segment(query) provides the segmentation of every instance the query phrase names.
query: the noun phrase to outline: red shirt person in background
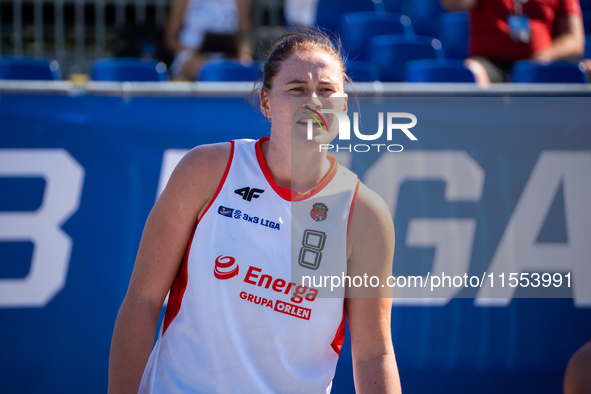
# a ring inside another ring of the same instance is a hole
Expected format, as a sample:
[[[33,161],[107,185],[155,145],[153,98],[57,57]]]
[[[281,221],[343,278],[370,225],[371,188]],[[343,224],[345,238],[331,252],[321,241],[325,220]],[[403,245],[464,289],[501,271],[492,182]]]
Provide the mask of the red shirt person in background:
[[[564,59],[579,59],[584,52],[585,38],[579,0],[441,0],[442,6],[449,11],[470,10],[471,32],[469,52],[471,56],[466,61],[466,65],[475,75],[477,83],[485,86],[492,82],[507,82],[512,63],[519,60],[534,59],[545,61]]]

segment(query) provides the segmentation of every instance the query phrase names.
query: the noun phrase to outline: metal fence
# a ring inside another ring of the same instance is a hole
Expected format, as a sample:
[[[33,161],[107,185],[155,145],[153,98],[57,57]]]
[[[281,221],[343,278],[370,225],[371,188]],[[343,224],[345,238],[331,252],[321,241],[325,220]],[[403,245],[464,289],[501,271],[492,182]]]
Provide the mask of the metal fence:
[[[119,33],[124,27],[142,26],[146,29],[152,29],[161,34],[166,20],[168,6],[171,0],[10,0],[0,2],[0,55],[26,55],[52,58],[58,60],[64,74],[75,73],[88,73],[94,61],[99,58],[113,56]],[[256,39],[269,35],[269,27],[278,26],[281,22],[281,0],[251,0],[251,13]]]

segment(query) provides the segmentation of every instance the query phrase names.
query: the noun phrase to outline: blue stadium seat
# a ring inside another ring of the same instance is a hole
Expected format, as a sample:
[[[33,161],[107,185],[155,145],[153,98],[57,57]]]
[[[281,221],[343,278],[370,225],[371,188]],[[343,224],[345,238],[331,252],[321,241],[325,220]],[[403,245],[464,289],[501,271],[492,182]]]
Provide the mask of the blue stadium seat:
[[[127,81],[140,82],[152,82],[169,81],[166,65],[161,62],[153,60],[144,60],[137,58],[109,58],[107,59],[100,59],[95,62],[91,74],[91,79],[95,81],[116,81],[123,82]]]
[[[439,18],[445,11],[440,4],[439,0],[410,0],[409,15],[411,19],[415,33],[421,35],[436,37],[439,32]]]
[[[418,60],[412,61],[407,64],[406,79],[407,82],[443,83],[456,83],[460,82],[471,83],[475,83],[475,78],[472,72],[465,67],[462,60],[425,59],[427,60]]]
[[[430,37],[418,36],[392,35],[374,37],[371,41],[371,61],[377,66],[380,76],[380,80],[385,82],[394,81],[404,81],[406,77],[406,64],[412,60],[442,58],[441,43],[437,40]]]
[[[591,59],[591,35],[588,35],[586,36],[584,58],[589,59]]]
[[[381,35],[406,34],[413,34],[410,18],[402,14],[386,12],[361,12],[357,13],[351,13],[343,15],[341,25],[341,35],[344,49],[350,59],[367,61],[369,58],[369,49],[367,44],[371,38]]]
[[[319,27],[326,29],[333,33],[339,33],[340,35],[339,29],[341,26],[341,17],[345,14],[354,12],[375,11],[376,9],[372,0],[320,0],[318,4],[317,11],[316,22]]]
[[[377,67],[373,63],[365,61],[360,61],[350,60],[346,62],[347,73],[354,82],[371,82],[379,80],[379,73]]]
[[[441,15],[440,20],[439,33],[438,37],[442,44],[444,54],[446,59],[465,59],[467,56],[468,48],[469,26],[468,14],[464,12],[452,13],[445,13]]]
[[[589,79],[584,66],[580,63],[564,62],[560,61],[547,64],[543,64],[533,61],[520,61],[513,64],[511,71],[511,81],[517,83],[589,83]]]
[[[220,59],[218,60],[211,60],[204,62],[197,78],[198,81],[255,81],[260,71],[262,64],[261,62],[242,62],[238,60]]]
[[[583,11],[583,19],[584,31],[587,36],[590,36],[591,34],[591,10],[587,10]]]
[[[405,0],[382,0],[376,3],[376,8],[383,8],[383,12],[384,11],[399,13],[403,13],[404,11]]]
[[[32,57],[22,56],[0,56],[0,79],[23,80],[61,80],[62,78],[61,71],[58,62],[52,59]]]

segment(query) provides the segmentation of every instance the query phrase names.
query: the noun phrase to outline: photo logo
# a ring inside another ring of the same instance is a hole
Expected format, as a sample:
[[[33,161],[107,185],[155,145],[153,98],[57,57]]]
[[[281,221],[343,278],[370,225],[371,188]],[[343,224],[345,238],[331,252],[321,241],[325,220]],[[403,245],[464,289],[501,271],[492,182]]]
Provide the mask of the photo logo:
[[[362,134],[359,129],[359,113],[354,111],[353,131],[355,136],[359,139],[365,141],[375,141],[381,138],[384,133],[384,123],[386,123],[386,137],[387,141],[392,141],[393,135],[396,130],[403,132],[411,141],[418,141],[417,137],[409,130],[417,125],[417,119],[415,115],[405,112],[387,112],[384,118],[384,112],[378,112],[378,130],[373,134]],[[360,152],[369,152],[374,146],[379,153],[380,147],[391,152],[402,152],[403,146],[399,144],[363,144],[349,145],[345,147],[331,144],[319,144],[319,151],[325,150],[336,149],[336,151],[342,150]],[[351,140],[351,123],[348,115],[346,111],[334,109],[320,109],[319,112],[311,110],[319,116],[322,114],[331,114],[335,115],[338,121],[338,139],[342,141]],[[312,120],[308,121],[308,140],[312,140]],[[395,119],[408,119],[411,123],[395,123]],[[308,114],[312,116],[320,125],[320,121],[314,115]],[[386,122],[383,121],[386,117]],[[325,127],[327,122],[324,122]]]
[[[328,207],[323,203],[315,203],[310,213],[311,217],[317,222],[325,220],[327,217]]]
[[[239,266],[236,262],[235,258],[229,256],[225,256],[219,255],[215,262],[214,275],[217,279],[226,280],[235,277],[239,272]]]
[[[322,130],[324,124],[324,127],[327,132],[328,131],[328,127],[326,121],[322,115],[317,111],[314,110],[310,108],[306,109],[314,113],[304,112],[304,114],[311,116],[316,122]],[[313,125],[312,120],[308,120],[307,133],[307,137],[310,141],[313,137]]]

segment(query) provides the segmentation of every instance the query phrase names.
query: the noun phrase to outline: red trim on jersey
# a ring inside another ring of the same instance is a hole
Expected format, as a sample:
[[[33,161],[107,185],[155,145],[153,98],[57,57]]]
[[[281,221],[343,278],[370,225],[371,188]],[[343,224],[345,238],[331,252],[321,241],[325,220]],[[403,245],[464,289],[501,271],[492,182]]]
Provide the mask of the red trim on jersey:
[[[213,196],[200,218],[198,220],[197,225],[212,205],[219,194],[224,184],[230,169],[233,159],[234,152],[235,148],[235,141],[230,141],[231,145],[231,150],[230,155],[225,171],[216,191]]]
[[[209,209],[219,194],[224,184],[230,169],[234,153],[234,141],[230,141],[231,145],[231,150],[229,159],[225,171],[216,191],[208,205],[199,219],[189,239],[184,257],[171,286],[168,302],[163,323],[163,334],[177,315],[180,310],[182,299],[188,283],[188,259],[197,226],[201,219]]]
[[[168,302],[163,323],[163,328],[162,332],[164,333],[177,315],[180,310],[183,296],[187,286],[188,279],[187,264],[192,242],[197,227],[196,225],[189,240],[185,255],[173,282],[170,290]]]
[[[338,355],[340,355],[340,351],[344,342],[345,336],[346,317],[345,308],[343,304],[343,317],[341,323],[338,328],[334,338],[331,344],[332,347]],[[360,180],[358,179],[354,194],[352,200],[350,209],[348,217],[347,232],[347,237],[348,235],[349,229],[354,208],[360,184]]]
[[[335,157],[330,156],[326,156],[330,163],[329,169],[320,182],[315,187],[304,193],[300,193],[284,187],[277,185],[272,176],[269,170],[261,149],[261,143],[270,139],[269,137],[263,137],[257,141],[255,145],[256,156],[260,167],[266,179],[276,193],[285,200],[290,201],[300,201],[311,197],[319,192],[330,183],[336,174],[338,169]]]
[[[346,330],[346,316],[344,304],[343,302],[343,311],[342,320],[338,328],[337,329],[335,336],[331,344],[331,346],[335,352],[339,355],[343,344],[344,342]]]
[[[352,200],[350,209],[348,217],[347,230],[347,235],[348,237],[349,227],[350,229],[351,220],[354,209],[355,204],[360,184],[360,180],[358,179],[354,194]]]

